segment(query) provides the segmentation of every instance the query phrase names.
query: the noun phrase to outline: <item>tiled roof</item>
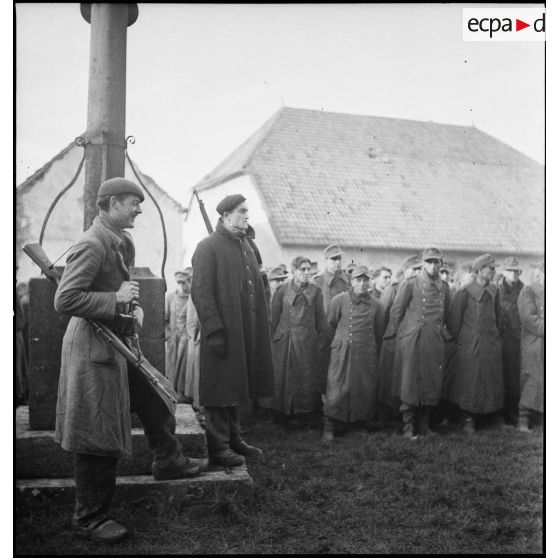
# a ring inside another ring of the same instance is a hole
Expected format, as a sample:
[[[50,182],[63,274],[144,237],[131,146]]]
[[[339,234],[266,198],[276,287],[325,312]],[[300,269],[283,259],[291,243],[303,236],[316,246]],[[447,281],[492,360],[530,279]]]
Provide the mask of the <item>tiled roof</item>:
[[[540,253],[544,250],[544,167],[530,158],[476,128],[391,118],[333,113],[304,109],[282,108],[268,122],[197,185],[197,189],[209,188],[238,173],[247,173],[253,176],[267,208],[272,227],[280,244],[324,245],[334,242],[353,247],[422,248],[427,245],[436,245],[443,249],[499,252]]]

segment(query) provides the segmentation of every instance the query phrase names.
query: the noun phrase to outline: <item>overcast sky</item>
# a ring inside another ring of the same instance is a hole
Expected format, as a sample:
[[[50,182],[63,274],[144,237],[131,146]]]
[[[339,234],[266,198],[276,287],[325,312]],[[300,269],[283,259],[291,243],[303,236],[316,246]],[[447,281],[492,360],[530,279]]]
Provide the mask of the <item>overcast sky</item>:
[[[140,167],[181,203],[186,203],[188,190],[271,117],[282,105],[338,112],[402,118],[475,126],[543,163],[544,159],[544,42],[463,42],[462,37],[462,4],[242,5],[139,4],[139,19],[128,29],[127,106],[126,133],[136,136],[136,144],[130,147],[130,154]],[[75,4],[16,4],[16,100],[16,181],[18,185],[86,129],[89,42],[90,28]]]

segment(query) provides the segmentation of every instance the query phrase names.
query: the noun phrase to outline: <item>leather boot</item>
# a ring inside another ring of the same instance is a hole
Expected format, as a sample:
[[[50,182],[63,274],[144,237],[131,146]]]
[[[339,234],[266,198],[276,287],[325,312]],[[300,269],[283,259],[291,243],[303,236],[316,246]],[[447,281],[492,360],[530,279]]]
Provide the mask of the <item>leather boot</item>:
[[[424,436],[437,434],[429,428],[430,417],[430,413],[431,409],[428,407],[424,407],[419,410],[419,429],[418,433]]]
[[[403,428],[403,437],[407,439],[414,440],[417,438],[414,434],[414,425],[413,427],[415,412],[412,410],[406,410],[402,412]]]
[[[323,426],[322,443],[328,444],[332,442],[334,438],[334,427],[332,419],[328,417],[324,417],[323,422]]]

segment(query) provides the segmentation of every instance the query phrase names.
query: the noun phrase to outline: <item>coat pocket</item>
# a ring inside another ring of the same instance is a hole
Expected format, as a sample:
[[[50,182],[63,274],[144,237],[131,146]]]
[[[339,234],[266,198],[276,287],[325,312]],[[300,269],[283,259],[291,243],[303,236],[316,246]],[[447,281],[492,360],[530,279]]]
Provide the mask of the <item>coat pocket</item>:
[[[91,331],[90,346],[90,360],[92,365],[105,365],[103,366],[115,365],[116,361],[115,349],[110,345],[104,341],[93,331]]]

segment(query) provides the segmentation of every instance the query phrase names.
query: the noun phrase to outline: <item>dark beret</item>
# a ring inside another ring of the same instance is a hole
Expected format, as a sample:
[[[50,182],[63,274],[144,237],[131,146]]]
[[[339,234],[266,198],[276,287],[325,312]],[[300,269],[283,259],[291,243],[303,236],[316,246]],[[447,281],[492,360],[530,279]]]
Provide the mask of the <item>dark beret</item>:
[[[127,194],[131,195],[135,195],[139,197],[141,202],[143,202],[145,198],[142,190],[137,184],[130,180],[120,177],[116,177],[105,181],[101,185],[98,191],[98,198],[105,196],[114,196]]]
[[[227,196],[219,202],[216,208],[217,212],[221,215],[226,212],[229,212],[233,210],[247,199],[243,195],[239,194],[235,194]]]

